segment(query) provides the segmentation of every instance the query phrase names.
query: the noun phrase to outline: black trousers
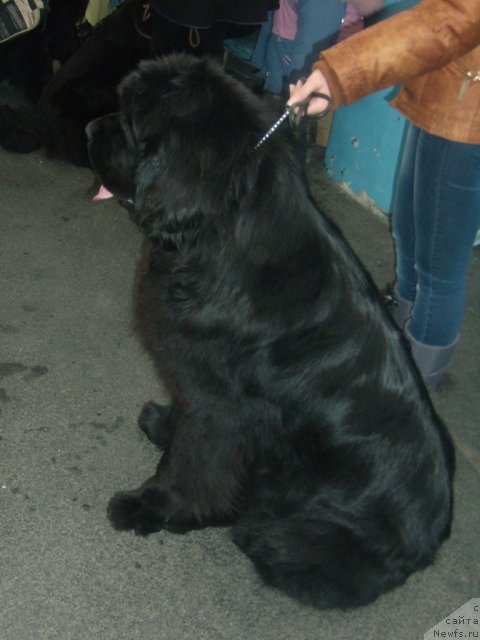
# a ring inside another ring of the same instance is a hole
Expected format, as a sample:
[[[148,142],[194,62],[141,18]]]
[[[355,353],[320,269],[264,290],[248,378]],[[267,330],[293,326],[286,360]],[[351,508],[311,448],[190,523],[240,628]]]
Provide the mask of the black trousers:
[[[41,24],[31,31],[0,45],[0,79],[7,79],[24,93],[29,100],[36,101],[40,96],[44,86],[52,77],[52,64],[49,52],[48,39],[46,28],[46,21],[44,18]]]

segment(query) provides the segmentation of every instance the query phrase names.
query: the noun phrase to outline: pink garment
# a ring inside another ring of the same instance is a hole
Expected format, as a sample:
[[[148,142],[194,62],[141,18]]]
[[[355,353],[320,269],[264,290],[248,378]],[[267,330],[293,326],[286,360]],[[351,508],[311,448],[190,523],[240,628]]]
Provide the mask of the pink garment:
[[[364,25],[363,20],[361,15],[352,2],[347,2],[346,7],[346,12],[342,22],[337,42],[344,40],[355,33],[363,29]]]
[[[339,33],[338,41],[343,40],[357,32],[363,29],[364,25],[361,12],[362,8],[365,15],[369,15],[383,6],[383,0],[352,0],[346,2],[346,12]],[[272,33],[282,38],[289,40],[295,40],[297,31],[298,5],[298,0],[280,0],[279,9],[274,12],[273,21]]]
[[[280,0],[279,9],[274,13],[273,22],[272,33],[284,39],[295,41],[297,30],[298,4],[298,0]]]
[[[354,5],[359,14],[365,17],[370,15],[378,11],[383,8],[384,4],[384,0],[350,0],[350,4]]]

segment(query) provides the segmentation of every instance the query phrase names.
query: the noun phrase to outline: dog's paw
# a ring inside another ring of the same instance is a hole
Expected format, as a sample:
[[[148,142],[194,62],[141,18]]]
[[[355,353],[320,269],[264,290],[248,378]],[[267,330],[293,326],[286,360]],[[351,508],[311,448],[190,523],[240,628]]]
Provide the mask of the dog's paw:
[[[148,401],[143,407],[138,418],[138,424],[140,428],[145,434],[149,440],[155,444],[161,449],[166,449],[170,443],[171,436],[169,422],[170,406],[160,405],[152,401]]]
[[[141,493],[137,491],[125,492],[120,492],[116,494],[110,499],[107,510],[108,517],[113,527],[117,530],[134,530],[137,535],[146,535],[161,530],[164,526],[167,519],[162,510],[166,502],[166,496],[160,492],[153,489],[148,489]]]

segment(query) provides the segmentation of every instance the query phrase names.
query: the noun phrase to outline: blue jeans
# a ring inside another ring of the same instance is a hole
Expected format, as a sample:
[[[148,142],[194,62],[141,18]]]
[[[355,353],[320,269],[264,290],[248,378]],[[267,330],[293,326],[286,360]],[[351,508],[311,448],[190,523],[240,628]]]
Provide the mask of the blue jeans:
[[[459,333],[463,317],[468,269],[476,233],[480,225],[480,145],[453,142],[430,134],[409,123],[406,130],[405,142],[400,162],[393,208],[393,234],[396,245],[397,262],[396,266],[397,288],[399,295],[413,303],[409,329],[414,338],[427,345],[448,346],[454,342]]]

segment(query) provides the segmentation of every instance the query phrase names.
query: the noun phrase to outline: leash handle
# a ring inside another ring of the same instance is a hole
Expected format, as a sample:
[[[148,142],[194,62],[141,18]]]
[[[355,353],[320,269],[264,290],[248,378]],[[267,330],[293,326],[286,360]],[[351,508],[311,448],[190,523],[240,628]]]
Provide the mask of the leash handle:
[[[266,140],[272,136],[275,131],[279,128],[284,121],[288,118],[291,126],[297,127],[303,118],[314,119],[322,118],[330,112],[332,102],[329,95],[317,92],[313,92],[303,100],[297,102],[287,106],[284,112],[280,117],[257,143],[254,147],[255,152]],[[309,104],[312,98],[319,98],[327,100],[327,107],[318,114],[310,115],[306,113]]]

